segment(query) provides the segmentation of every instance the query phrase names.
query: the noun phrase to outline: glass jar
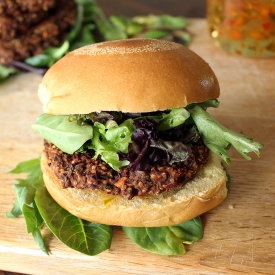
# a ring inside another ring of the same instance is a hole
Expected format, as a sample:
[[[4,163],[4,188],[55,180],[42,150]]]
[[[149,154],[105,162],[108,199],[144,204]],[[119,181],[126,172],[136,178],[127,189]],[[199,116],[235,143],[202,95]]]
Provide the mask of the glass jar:
[[[275,57],[275,0],[207,0],[207,17],[210,34],[216,46],[232,54],[237,55],[254,58],[271,57]]]

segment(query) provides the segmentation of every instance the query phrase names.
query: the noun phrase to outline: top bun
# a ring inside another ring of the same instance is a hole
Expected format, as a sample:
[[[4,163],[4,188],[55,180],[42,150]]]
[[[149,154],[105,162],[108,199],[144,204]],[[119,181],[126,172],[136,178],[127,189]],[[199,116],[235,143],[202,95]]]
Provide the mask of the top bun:
[[[219,96],[219,86],[218,81],[213,71],[205,61],[189,49],[179,44],[163,40],[145,39],[128,39],[124,40],[112,41],[85,46],[71,52],[54,64],[46,73],[39,88],[39,97],[43,105],[44,112],[55,115],[66,114],[87,114],[91,112],[110,111],[135,112],[150,112],[172,108],[183,107],[191,103],[202,102],[208,99],[213,99]]]

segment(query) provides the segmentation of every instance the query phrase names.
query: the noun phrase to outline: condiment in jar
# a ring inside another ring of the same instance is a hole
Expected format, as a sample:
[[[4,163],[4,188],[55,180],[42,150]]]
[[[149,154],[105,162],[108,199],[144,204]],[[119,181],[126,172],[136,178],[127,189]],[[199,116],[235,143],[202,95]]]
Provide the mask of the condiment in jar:
[[[207,15],[209,30],[215,45],[219,48],[233,54],[248,57],[253,57],[257,58],[262,57],[270,57],[275,56],[275,0],[207,0]]]

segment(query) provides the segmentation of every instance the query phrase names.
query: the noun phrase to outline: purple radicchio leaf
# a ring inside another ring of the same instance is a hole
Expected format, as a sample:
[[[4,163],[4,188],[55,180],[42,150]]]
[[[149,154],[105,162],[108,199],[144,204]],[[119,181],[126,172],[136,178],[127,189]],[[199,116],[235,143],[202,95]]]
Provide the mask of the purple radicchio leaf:
[[[197,130],[183,125],[182,125],[166,131],[158,131],[158,123],[151,119],[145,117],[134,122],[135,130],[132,134],[132,141],[129,145],[127,153],[118,152],[120,161],[127,160],[130,162],[130,167],[136,170],[149,170],[150,164],[166,160],[170,164],[185,161],[191,154],[191,148],[184,144],[189,144],[197,139]]]
[[[191,148],[183,144],[182,142],[178,141],[167,141],[162,139],[158,139],[157,143],[153,140],[151,140],[150,147],[154,147],[159,149],[163,151],[165,153],[167,162],[169,162],[169,164],[172,164],[176,162],[182,162],[186,160],[190,155],[192,151],[191,152]]]
[[[119,153],[119,160],[126,160],[130,161],[130,166],[136,170],[148,170],[150,163],[149,152],[149,148],[150,140],[157,139],[157,130],[158,124],[154,120],[147,118],[143,118],[133,123],[136,129],[132,134],[132,143],[130,143],[128,149],[128,153],[125,154]]]

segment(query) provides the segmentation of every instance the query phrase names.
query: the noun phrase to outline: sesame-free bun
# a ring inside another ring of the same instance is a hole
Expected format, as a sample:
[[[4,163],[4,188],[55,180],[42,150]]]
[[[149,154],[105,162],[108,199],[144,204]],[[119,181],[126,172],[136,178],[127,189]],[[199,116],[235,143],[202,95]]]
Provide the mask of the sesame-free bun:
[[[216,77],[212,70],[206,62],[191,50],[179,44],[163,40],[145,39],[127,39],[123,40],[105,42],[82,47],[71,52],[54,64],[46,73],[39,88],[39,97],[43,104],[44,112],[57,115],[62,114],[87,114],[91,112],[110,111],[137,112],[149,112],[185,106],[190,103],[195,103],[219,97],[219,85]]]
[[[191,219],[213,208],[222,202],[227,194],[226,181],[227,179],[226,174],[222,166],[220,157],[210,152],[210,159],[208,163],[204,168],[199,170],[194,178],[181,187],[158,195],[151,195],[139,197],[137,196],[130,200],[128,200],[119,195],[115,196],[107,194],[100,190],[96,190],[69,188],[63,189],[61,182],[55,175],[48,164],[48,160],[44,152],[41,159],[41,166],[43,173],[43,177],[46,187],[50,194],[57,203],[72,214],[85,220],[103,224],[136,227],[153,227],[174,225]]]

